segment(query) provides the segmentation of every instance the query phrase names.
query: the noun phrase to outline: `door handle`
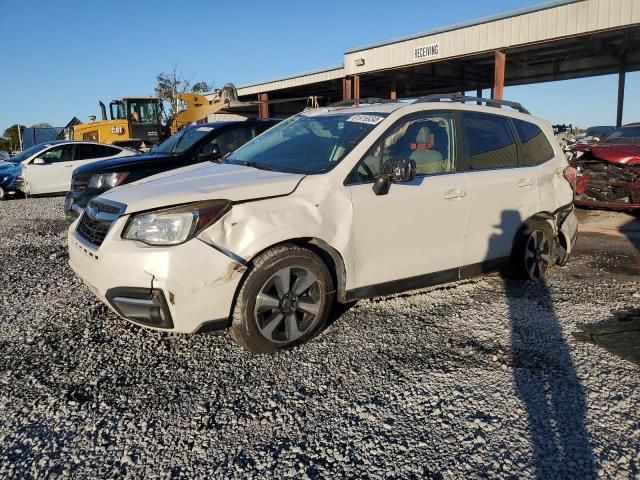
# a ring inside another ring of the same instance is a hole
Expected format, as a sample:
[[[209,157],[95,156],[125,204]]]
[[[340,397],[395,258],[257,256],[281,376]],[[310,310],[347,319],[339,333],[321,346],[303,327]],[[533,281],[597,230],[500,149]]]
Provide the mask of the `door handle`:
[[[461,190],[457,189],[447,191],[444,195],[444,199],[452,199],[461,198],[466,196],[466,191]]]
[[[67,165],[64,166],[66,167],[72,167],[75,165],[71,164],[67,164]]]
[[[529,178],[524,178],[526,179],[520,179],[518,185],[518,187],[524,188],[525,187],[533,186],[535,184],[534,183],[533,179]]]

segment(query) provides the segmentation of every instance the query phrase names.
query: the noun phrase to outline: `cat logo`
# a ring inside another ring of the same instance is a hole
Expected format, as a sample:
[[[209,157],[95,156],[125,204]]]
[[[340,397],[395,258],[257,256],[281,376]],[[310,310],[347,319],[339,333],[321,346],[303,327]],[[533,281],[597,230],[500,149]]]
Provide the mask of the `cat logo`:
[[[111,133],[121,135],[125,133],[125,128],[121,126],[115,126],[111,128]]]

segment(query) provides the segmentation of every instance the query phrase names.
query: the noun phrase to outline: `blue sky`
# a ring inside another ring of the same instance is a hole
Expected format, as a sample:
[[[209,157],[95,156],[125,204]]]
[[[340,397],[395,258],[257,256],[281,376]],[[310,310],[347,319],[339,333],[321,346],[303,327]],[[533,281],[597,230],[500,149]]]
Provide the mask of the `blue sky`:
[[[62,126],[74,115],[85,120],[89,114],[98,114],[97,102],[128,95],[152,95],[156,74],[177,67],[186,77],[220,86],[230,81],[237,85],[341,63],[344,49],[478,18],[537,3],[541,0],[452,0],[445,2],[406,0],[387,2],[327,0],[307,8],[308,3],[290,0],[263,2],[238,2],[141,0],[122,2],[0,0],[0,132],[13,123],[30,124],[41,122]],[[615,123],[617,77],[597,77],[585,79],[507,88],[504,97],[522,102],[534,113],[556,123],[571,123],[582,126]],[[627,76],[625,122],[640,120],[640,73]]]

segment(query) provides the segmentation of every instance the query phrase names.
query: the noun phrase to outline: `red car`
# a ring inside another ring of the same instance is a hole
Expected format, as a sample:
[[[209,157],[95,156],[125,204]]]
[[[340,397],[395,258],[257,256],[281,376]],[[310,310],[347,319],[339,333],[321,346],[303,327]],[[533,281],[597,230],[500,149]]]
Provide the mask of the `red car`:
[[[620,127],[604,138],[599,143],[591,145],[584,145],[576,144],[573,148],[580,156],[572,161],[571,165],[577,170],[575,197],[575,205],[618,210],[633,210],[640,211],[640,123],[634,123]]]

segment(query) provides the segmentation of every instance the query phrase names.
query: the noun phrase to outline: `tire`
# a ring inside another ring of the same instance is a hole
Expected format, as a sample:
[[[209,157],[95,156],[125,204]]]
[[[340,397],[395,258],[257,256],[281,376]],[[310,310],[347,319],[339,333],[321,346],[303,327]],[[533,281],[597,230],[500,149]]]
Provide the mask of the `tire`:
[[[234,307],[230,332],[231,337],[244,348],[254,353],[268,353],[298,345],[311,339],[323,329],[332,309],[335,296],[332,276],[327,267],[320,257],[311,251],[295,245],[287,244],[272,248],[259,255],[253,262],[241,285]]]
[[[511,258],[511,271],[519,278],[531,280],[544,280],[548,269],[553,266],[555,260],[554,249],[555,242],[552,228],[546,220],[536,219],[531,219],[526,222],[519,232],[514,245]]]

